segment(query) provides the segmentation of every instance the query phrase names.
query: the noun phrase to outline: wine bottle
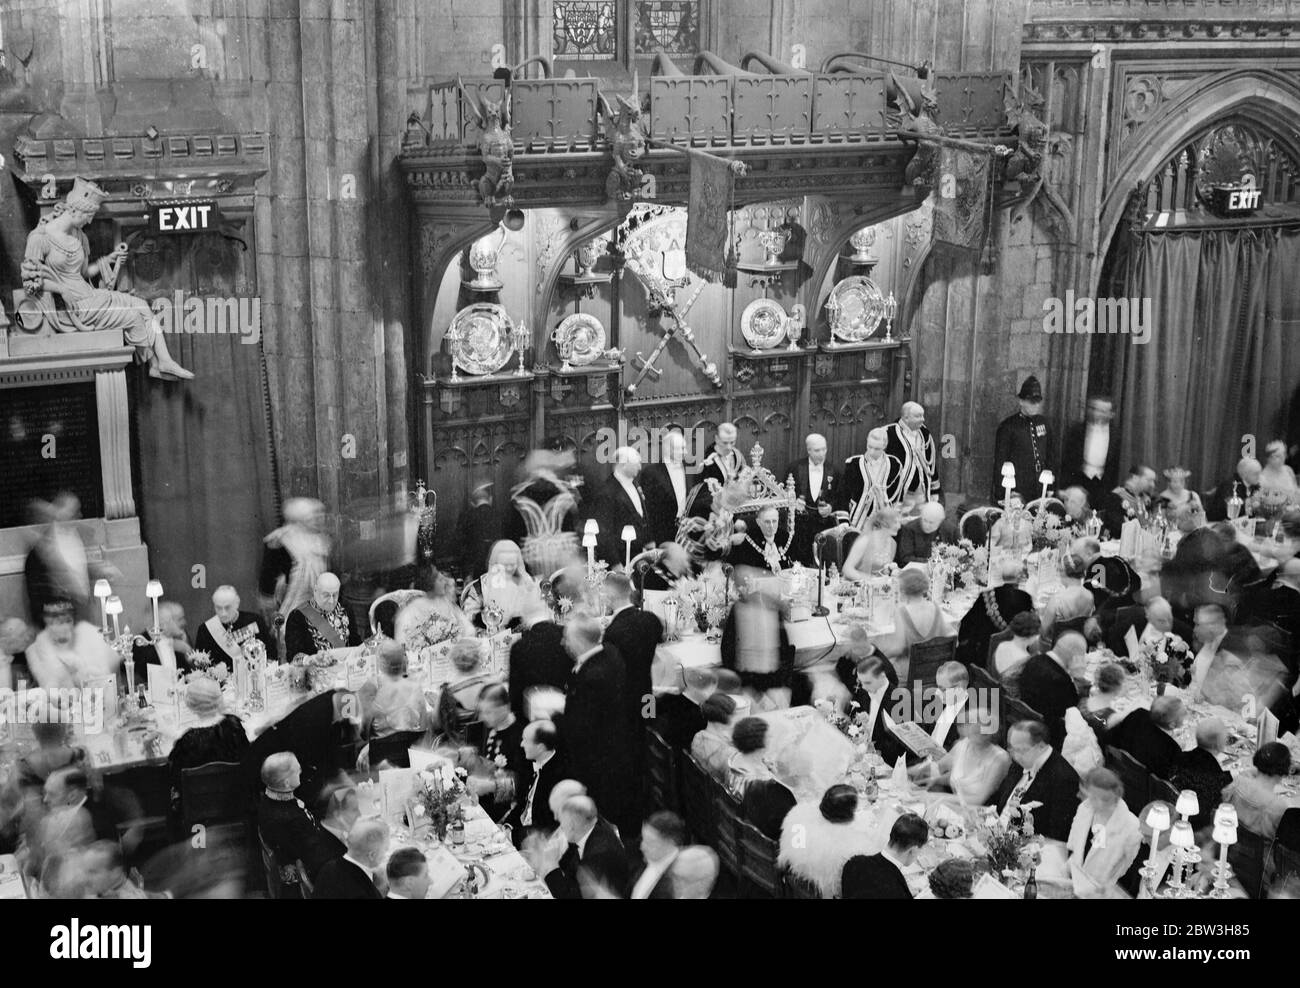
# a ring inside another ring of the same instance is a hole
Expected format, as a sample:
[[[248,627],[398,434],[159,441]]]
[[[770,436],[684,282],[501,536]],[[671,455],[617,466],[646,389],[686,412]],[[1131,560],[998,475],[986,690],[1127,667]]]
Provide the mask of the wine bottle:
[[[1025,885],[1023,897],[1026,901],[1038,898],[1038,889],[1035,872],[1031,871]]]

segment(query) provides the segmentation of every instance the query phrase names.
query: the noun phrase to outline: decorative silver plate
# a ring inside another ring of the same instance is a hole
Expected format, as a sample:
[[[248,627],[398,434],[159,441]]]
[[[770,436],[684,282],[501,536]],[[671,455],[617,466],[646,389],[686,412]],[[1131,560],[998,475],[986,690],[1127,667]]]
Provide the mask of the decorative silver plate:
[[[859,343],[865,341],[875,333],[884,317],[886,306],[884,297],[872,280],[865,276],[850,276],[837,283],[832,290],[826,304],[830,317],[831,330],[836,339],[848,343]]]
[[[606,335],[604,327],[595,316],[585,313],[577,313],[564,318],[555,330],[555,339],[557,350],[565,360],[577,366],[587,366],[600,359],[606,348]]]
[[[768,299],[757,299],[748,304],[741,315],[741,332],[746,342],[755,350],[772,349],[785,342],[785,335],[788,316],[784,309],[775,301]]]
[[[453,358],[457,366],[472,375],[488,375],[496,373],[507,363],[513,352],[513,324],[505,309],[498,304],[476,303],[463,308],[454,317],[447,333]]]

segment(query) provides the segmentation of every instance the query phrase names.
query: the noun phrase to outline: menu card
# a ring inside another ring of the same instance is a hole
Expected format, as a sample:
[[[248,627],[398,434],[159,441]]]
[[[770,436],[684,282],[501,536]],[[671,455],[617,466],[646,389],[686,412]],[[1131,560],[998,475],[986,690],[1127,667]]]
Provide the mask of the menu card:
[[[146,666],[147,674],[149,702],[156,707],[166,707],[174,703],[178,674],[176,670],[162,665],[150,664]]]
[[[378,781],[383,818],[391,825],[401,825],[406,811],[407,805],[418,782],[416,771],[410,768],[381,769],[378,773]]]
[[[265,696],[266,710],[275,711],[282,709],[291,702],[292,688],[287,666],[278,666],[268,672]]]
[[[28,898],[16,857],[10,853],[6,855],[0,855],[0,900],[15,900]]]
[[[348,660],[346,664],[346,688],[350,691],[358,691],[368,682],[375,679],[376,675],[375,666],[375,657],[373,653],[367,653]]]
[[[893,726],[893,733],[906,747],[916,755],[923,758],[929,757],[937,760],[945,755],[944,749],[935,743],[929,734],[919,725],[913,722],[895,722]]]
[[[118,708],[117,678],[115,674],[88,679],[84,685],[88,693],[83,693],[83,705],[80,714],[84,724],[93,726],[97,720],[101,729],[117,720]],[[89,697],[94,707],[87,709],[85,697]]]

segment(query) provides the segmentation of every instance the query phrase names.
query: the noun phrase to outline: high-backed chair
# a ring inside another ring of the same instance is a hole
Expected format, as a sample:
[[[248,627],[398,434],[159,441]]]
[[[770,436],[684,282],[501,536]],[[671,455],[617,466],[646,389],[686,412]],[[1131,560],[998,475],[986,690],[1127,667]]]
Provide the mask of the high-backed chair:
[[[944,664],[953,660],[956,652],[957,636],[946,636],[912,644],[908,650],[908,685],[910,689],[919,681],[923,689],[935,687],[937,670]]]
[[[744,898],[756,891],[770,898],[781,898],[784,893],[784,885],[778,862],[779,844],[759,831],[753,824],[741,819],[736,826],[742,855],[743,865],[738,884],[738,896]]]
[[[1118,775],[1124,787],[1124,799],[1129,808],[1136,814],[1140,813],[1151,799],[1150,784],[1151,774],[1148,769],[1128,752],[1108,744],[1105,748],[1105,765]]]
[[[706,771],[689,753],[684,753],[680,761],[681,803],[684,819],[696,842],[712,846],[716,840],[716,828],[713,815],[714,810],[711,789],[715,784]]]
[[[678,753],[652,726],[646,726],[647,762],[651,799],[654,807],[680,812],[680,774]]]

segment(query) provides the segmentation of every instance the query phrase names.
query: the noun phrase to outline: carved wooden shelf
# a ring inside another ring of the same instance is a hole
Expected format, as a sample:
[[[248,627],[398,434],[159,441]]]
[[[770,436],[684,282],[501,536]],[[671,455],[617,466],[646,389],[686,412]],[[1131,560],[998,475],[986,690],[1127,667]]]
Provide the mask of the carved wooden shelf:
[[[580,367],[571,367],[567,370],[561,367],[550,366],[546,368],[551,375],[562,378],[592,376],[616,373],[621,373],[624,365],[619,363],[607,362],[600,362]]]
[[[905,343],[910,343],[910,338],[895,338],[887,342],[883,340],[862,342],[855,344],[839,343],[823,340],[818,342],[817,347],[821,352],[829,354],[838,354],[879,350],[894,349]]]
[[[558,277],[562,294],[571,294],[576,298],[595,298],[596,287],[611,283],[614,276],[612,272],[591,272],[581,277],[574,274],[562,273]]]
[[[785,272],[798,270],[799,263],[798,259],[773,265],[762,263],[737,263],[736,267],[737,271],[753,274],[780,275]]]
[[[531,382],[537,373],[537,368],[521,375],[513,371],[482,376],[461,375],[454,378],[449,375],[422,375],[422,382],[425,389],[445,388],[452,389],[493,386],[514,383]]]
[[[801,346],[793,350],[783,346],[769,350],[757,351],[747,348],[728,345],[728,352],[731,356],[744,359],[759,361],[764,360],[799,359],[818,352],[816,347]]]

